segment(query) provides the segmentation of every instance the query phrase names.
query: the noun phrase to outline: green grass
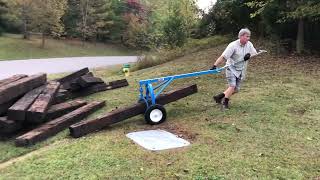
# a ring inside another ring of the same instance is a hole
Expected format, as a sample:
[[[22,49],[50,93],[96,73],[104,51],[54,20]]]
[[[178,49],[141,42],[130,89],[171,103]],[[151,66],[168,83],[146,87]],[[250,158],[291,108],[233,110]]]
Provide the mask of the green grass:
[[[41,39],[34,37],[30,40],[26,40],[22,39],[21,35],[6,34],[0,37],[0,60],[10,60],[46,58],[67,57],[92,56],[113,56],[128,55],[132,55],[137,54],[133,51],[129,50],[126,48],[115,45],[109,45],[97,43],[98,44],[86,43],[84,47],[80,41],[72,40],[61,40],[47,39],[46,42],[45,48],[40,48]]]
[[[186,56],[190,54],[210,48],[216,47],[220,45],[224,44],[228,42],[230,38],[229,36],[225,36],[218,35],[210,37],[201,39],[188,39],[187,43],[182,47],[177,47],[173,49],[164,48],[155,50],[154,51],[146,52],[146,54],[142,55],[134,67],[133,70],[138,70],[147,68],[168,62],[176,59],[180,57]]]
[[[320,73],[316,68],[318,64],[301,63],[289,62],[288,57],[280,58],[266,56],[251,63],[249,68],[248,79],[243,85],[241,92],[231,98],[231,110],[223,112],[212,101],[212,95],[222,91],[225,87],[224,75],[211,75],[177,81],[169,89],[191,83],[198,83],[199,93],[165,106],[169,115],[167,122],[161,125],[152,127],[145,124],[142,116],[138,116],[93,134],[77,139],[69,138],[67,130],[50,139],[30,148],[14,148],[12,141],[0,143],[0,161],[4,162],[32,151],[32,155],[5,168],[0,168],[0,179],[180,179],[312,179],[320,176],[320,109],[320,88],[319,81]],[[117,107],[123,107],[137,100],[137,85],[139,80],[149,78],[208,69],[212,63],[221,53],[225,45],[216,48],[198,52],[158,66],[133,72],[128,79],[130,86],[116,90],[96,94],[86,98],[93,100],[107,100],[107,106],[89,118],[97,117]],[[193,144],[188,147],[179,149],[157,152],[150,152],[143,149],[126,138],[125,134],[130,132],[147,129],[157,129],[159,128],[171,131],[181,135]],[[119,66],[112,69],[104,69],[96,70],[95,74],[107,81],[122,78],[118,73]]]

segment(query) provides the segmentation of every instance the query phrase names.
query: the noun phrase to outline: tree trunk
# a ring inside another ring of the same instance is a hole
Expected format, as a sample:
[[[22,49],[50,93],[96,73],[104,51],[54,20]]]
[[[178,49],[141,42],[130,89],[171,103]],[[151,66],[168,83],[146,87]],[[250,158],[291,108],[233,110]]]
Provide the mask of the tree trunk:
[[[264,37],[265,26],[264,25],[262,21],[260,21],[258,27],[259,35],[259,39],[263,39]]]
[[[301,54],[304,50],[304,20],[301,18],[300,17],[298,24],[298,30],[296,44],[296,50],[298,54]]]
[[[94,45],[97,46],[98,33],[96,33],[94,41]]]
[[[43,31],[42,36],[42,41],[41,48],[45,48],[45,33]]]
[[[26,20],[24,20],[24,24],[23,37],[25,39],[30,39],[30,37],[27,31],[27,24]]]
[[[27,11],[25,6],[24,5],[22,10],[23,22],[23,38],[26,39],[30,39],[30,38],[27,28],[27,14],[26,10]]]
[[[86,0],[85,3],[84,7],[81,8],[82,12],[82,43],[83,47],[85,46],[86,36],[87,21],[88,11],[89,6],[88,1],[89,0]]]

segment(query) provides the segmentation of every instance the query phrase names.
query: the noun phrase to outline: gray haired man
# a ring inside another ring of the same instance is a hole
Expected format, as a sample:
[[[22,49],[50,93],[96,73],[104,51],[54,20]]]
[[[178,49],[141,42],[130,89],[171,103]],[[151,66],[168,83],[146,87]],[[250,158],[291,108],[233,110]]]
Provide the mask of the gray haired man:
[[[211,69],[216,69],[218,65],[226,61],[227,65],[229,65],[226,71],[226,76],[228,83],[228,88],[222,93],[216,95],[213,98],[216,103],[221,104],[223,109],[229,109],[229,100],[231,96],[235,93],[239,92],[241,83],[245,78],[248,61],[247,60],[252,56],[257,55],[257,52],[252,43],[249,41],[251,33],[249,29],[245,28],[240,30],[239,35],[238,34],[239,39],[234,41],[230,43],[220,57],[216,61]]]

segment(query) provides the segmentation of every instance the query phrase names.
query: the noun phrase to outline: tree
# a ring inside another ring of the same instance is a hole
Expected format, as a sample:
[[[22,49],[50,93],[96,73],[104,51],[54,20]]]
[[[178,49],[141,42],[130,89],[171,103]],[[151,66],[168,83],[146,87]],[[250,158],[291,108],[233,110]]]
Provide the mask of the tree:
[[[304,37],[305,21],[308,20],[315,21],[319,21],[320,15],[320,2],[317,0],[285,0],[287,1],[271,0],[263,1],[259,0],[255,0],[247,3],[249,7],[256,9],[256,11],[250,15],[253,17],[263,14],[266,11],[271,7],[275,6],[282,7],[286,7],[280,10],[281,17],[276,21],[279,23],[284,23],[292,21],[297,23],[298,29],[296,37],[296,50],[300,55],[304,50]],[[285,3],[285,6],[278,6],[284,3]]]
[[[129,0],[125,1],[125,10],[123,14],[123,17],[126,23],[127,23],[126,30],[124,31],[121,39],[123,44],[131,48],[138,49],[144,49],[149,50],[153,48],[154,46],[153,41],[154,43],[153,31],[151,21],[151,16],[152,12],[150,10],[148,6],[137,0]]]
[[[250,19],[250,15],[253,11],[248,7],[244,4],[249,0],[239,0],[235,1],[225,0],[218,0],[212,7],[207,14],[203,14],[201,20],[199,24],[199,36],[204,37],[208,35],[213,35],[218,33],[221,34],[227,34],[231,33],[234,34],[238,32],[242,27],[247,27],[251,29],[255,29],[257,24],[260,22],[256,19]]]
[[[42,43],[41,47],[44,48],[45,46],[45,39],[46,35],[50,35],[58,37],[64,32],[64,27],[62,23],[61,19],[65,13],[65,12],[67,5],[67,1],[65,0],[32,0],[32,4],[31,9],[32,9],[30,26],[31,26],[31,29],[40,32],[42,35]]]
[[[4,28],[4,23],[5,19],[4,16],[7,12],[8,11],[8,7],[6,2],[2,0],[0,0],[0,36]]]
[[[108,27],[113,23],[110,19],[109,17],[111,13],[111,1],[103,0],[81,0],[79,1],[80,13],[80,21],[78,24],[78,28],[81,33],[82,39],[84,41],[88,39],[93,39],[96,41],[100,35],[103,36],[103,35],[108,33]]]
[[[149,22],[145,21],[141,21],[138,17],[132,14],[127,14],[126,18],[128,23],[127,28],[123,35],[122,39],[122,43],[126,46],[131,48],[138,49],[142,50],[142,49],[146,50],[150,50],[154,47],[152,30]]]
[[[61,19],[65,12],[67,4],[66,0],[14,0],[10,1],[11,13],[16,15],[22,22],[24,38],[28,38],[29,36],[28,31],[34,31],[42,33],[42,42],[41,47],[44,48],[45,44],[45,39],[46,35],[59,36],[63,33],[64,27],[62,23],[61,24]]]
[[[68,0],[66,12],[62,18],[62,22],[63,22],[65,28],[65,32],[67,37],[80,37],[81,35],[81,33],[78,28],[78,25],[81,18],[80,7],[80,1],[78,0]]]
[[[125,5],[125,1],[113,0],[111,0],[110,11],[108,18],[109,23],[110,21],[108,28],[108,33],[104,35],[104,39],[107,40],[115,41],[116,42],[120,42],[121,38],[127,27],[127,22],[126,24],[124,17],[123,19],[123,15],[125,11],[126,6]]]
[[[30,27],[32,11],[32,7],[33,3],[32,0],[12,0],[14,1],[9,1],[10,3],[10,10],[11,14],[21,20],[21,24],[22,28],[23,36],[24,39],[29,39],[29,34],[28,32]]]
[[[181,4],[180,2],[172,2],[172,4],[170,8],[169,9],[169,15],[164,24],[163,30],[166,41],[171,48],[178,46],[179,47],[183,46],[187,39],[188,35],[187,23],[186,18],[182,15]]]

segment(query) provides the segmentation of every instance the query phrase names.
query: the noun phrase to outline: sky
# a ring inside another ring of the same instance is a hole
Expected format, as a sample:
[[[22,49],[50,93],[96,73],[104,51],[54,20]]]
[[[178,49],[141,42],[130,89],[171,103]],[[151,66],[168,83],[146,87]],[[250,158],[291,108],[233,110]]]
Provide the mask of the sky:
[[[213,4],[217,1],[215,0],[197,0],[197,3],[198,7],[206,12],[208,11],[212,4]]]

